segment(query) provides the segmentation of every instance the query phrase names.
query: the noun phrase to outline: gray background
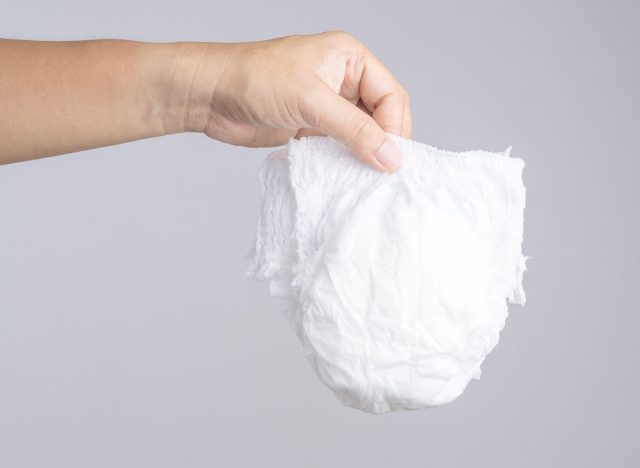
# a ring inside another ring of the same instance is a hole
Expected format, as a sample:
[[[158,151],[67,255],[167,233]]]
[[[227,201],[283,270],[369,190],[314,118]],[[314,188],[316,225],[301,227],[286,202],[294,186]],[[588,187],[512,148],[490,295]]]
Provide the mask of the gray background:
[[[587,466],[640,466],[639,252],[639,80],[640,8],[638,2],[428,2],[176,1],[1,1],[0,34],[6,37],[57,39],[113,37],[163,41],[186,40],[240,41],[341,28],[351,31],[380,57],[411,92],[416,140],[452,150],[479,148],[499,150],[513,144],[513,154],[526,160],[527,201],[524,252],[532,256],[525,281],[529,302],[525,308],[513,306],[499,345],[485,363],[482,380],[472,383],[460,399],[442,408],[374,417],[341,406],[311,372],[294,337],[263,285],[245,279],[246,255],[254,239],[257,204],[256,171],[267,150],[250,150],[223,145],[192,133],[0,168],[0,467],[203,467],[218,466],[365,467],[488,466],[494,467]]]

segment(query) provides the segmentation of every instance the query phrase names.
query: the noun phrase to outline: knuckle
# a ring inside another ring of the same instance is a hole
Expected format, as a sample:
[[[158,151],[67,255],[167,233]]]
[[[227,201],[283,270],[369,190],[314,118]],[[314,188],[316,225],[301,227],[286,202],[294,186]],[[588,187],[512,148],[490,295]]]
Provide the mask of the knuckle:
[[[328,31],[327,34],[328,34],[335,37],[351,37],[350,33],[347,31],[343,29],[333,29],[335,30]]]
[[[346,30],[337,29],[337,30],[328,31],[326,34],[330,39],[339,43],[350,43],[355,41],[354,37]]]

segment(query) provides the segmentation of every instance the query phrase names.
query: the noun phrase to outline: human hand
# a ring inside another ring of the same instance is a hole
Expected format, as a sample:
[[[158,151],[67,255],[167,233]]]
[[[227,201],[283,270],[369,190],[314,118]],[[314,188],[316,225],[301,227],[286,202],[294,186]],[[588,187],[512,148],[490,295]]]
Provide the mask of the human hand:
[[[0,113],[0,163],[8,163],[67,153],[185,131],[201,132],[223,142],[252,147],[281,145],[294,135],[326,134],[347,145],[353,153],[376,169],[393,170],[401,165],[402,155],[384,132],[411,137],[411,119],[407,93],[376,57],[354,38],[343,32],[329,32],[316,35],[287,37],[252,43],[147,43],[117,40],[66,41],[28,41],[0,39],[0,107],[8,111]]]
[[[210,137],[231,144],[252,147],[275,146],[283,144],[292,136],[299,137],[314,134],[326,134],[347,145],[354,154],[376,169],[388,171],[395,170],[402,164],[402,154],[384,132],[410,138],[412,125],[407,92],[376,57],[359,42],[347,33],[338,31],[306,36],[291,36],[259,42],[230,44],[182,43],[167,92],[168,112],[165,125],[181,127],[169,131],[201,131]]]

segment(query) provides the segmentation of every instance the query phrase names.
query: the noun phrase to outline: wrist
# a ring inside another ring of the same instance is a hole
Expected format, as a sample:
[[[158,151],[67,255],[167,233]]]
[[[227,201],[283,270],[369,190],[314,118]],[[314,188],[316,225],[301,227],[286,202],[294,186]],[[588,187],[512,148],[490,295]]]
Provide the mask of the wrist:
[[[158,44],[162,50],[158,55],[160,62],[158,81],[163,104],[163,127],[166,134],[188,132],[204,132],[214,93],[225,63],[233,44],[185,42],[166,44]]]

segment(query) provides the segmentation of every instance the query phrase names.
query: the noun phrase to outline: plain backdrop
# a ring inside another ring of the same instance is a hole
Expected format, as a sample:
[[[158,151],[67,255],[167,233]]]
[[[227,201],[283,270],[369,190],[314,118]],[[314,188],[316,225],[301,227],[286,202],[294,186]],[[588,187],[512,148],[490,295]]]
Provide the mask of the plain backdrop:
[[[0,0],[0,36],[39,39],[126,38],[153,41],[245,41],[335,29],[347,29],[379,56],[410,92],[414,119],[414,139],[451,150],[513,148],[513,155],[524,159],[527,194],[524,252],[532,257],[525,278],[528,306],[513,306],[499,345],[484,363],[482,376],[456,402],[434,409],[374,416],[341,406],[308,368],[300,347],[264,285],[244,278],[247,256],[254,239],[257,213],[257,169],[268,150],[231,147],[191,133],[0,167],[0,467],[34,467],[443,467],[640,466],[639,236],[640,3],[631,1],[462,2],[372,1],[146,1]]]

